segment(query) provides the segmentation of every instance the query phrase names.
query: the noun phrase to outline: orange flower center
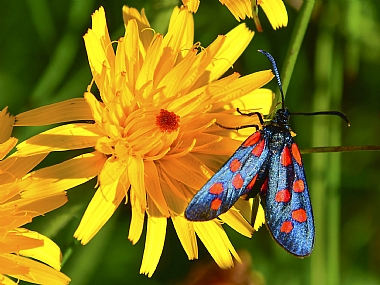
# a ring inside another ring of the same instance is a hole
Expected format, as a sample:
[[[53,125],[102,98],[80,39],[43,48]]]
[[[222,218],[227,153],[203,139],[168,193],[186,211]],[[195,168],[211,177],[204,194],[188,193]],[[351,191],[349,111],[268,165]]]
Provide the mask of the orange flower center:
[[[174,112],[170,112],[164,109],[160,109],[160,114],[156,116],[156,124],[159,128],[161,132],[165,132],[169,133],[173,131],[175,131],[179,128],[180,116],[176,115]]]

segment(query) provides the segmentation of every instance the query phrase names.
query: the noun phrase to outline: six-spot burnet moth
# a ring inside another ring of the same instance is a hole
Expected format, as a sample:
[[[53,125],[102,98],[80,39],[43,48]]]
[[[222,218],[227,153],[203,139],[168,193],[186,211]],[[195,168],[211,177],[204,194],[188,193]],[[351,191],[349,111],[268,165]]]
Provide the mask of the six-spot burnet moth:
[[[348,124],[348,119],[343,113],[335,111],[308,113],[291,113],[284,106],[284,97],[280,77],[275,61],[271,55],[265,51],[259,50],[271,61],[274,73],[276,77],[282,98],[282,108],[277,111],[272,121],[259,130],[255,125],[257,131],[247,138],[231,157],[220,169],[199,191],[190,202],[185,211],[185,217],[192,221],[204,221],[213,219],[229,210],[242,195],[246,197],[255,197],[256,202],[260,198],[265,210],[265,218],[267,227],[272,236],[279,245],[292,254],[299,257],[309,256],[313,250],[315,233],[312,208],[302,160],[299,149],[292,136],[289,121],[290,114],[312,115],[321,114],[329,114],[341,116]],[[263,125],[262,115],[256,112],[244,114],[237,110],[241,115],[257,115]],[[248,126],[242,126],[234,129],[240,129]]]

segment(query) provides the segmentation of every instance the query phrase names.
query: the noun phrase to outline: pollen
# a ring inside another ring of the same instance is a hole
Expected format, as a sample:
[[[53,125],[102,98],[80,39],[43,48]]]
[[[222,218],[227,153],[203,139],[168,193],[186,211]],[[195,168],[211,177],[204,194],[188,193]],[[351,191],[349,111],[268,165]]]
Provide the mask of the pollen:
[[[179,116],[173,112],[170,112],[164,109],[160,109],[160,114],[156,116],[156,124],[159,128],[161,132],[166,133],[164,132],[169,133],[175,131],[179,128],[180,116]]]

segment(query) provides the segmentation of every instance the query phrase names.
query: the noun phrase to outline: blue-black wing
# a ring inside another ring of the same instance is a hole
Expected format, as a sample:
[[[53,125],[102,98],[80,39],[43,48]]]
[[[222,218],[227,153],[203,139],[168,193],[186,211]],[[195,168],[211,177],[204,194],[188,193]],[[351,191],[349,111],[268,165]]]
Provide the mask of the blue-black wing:
[[[297,256],[302,257],[310,255],[314,245],[314,240],[315,232],[312,209],[301,156],[298,147],[291,137],[290,133],[283,134],[286,137],[283,145],[278,152],[274,153],[270,158],[268,176],[268,187],[265,196],[266,207],[265,212],[267,226],[273,237],[281,246],[289,252]]]
[[[249,137],[237,150],[231,157],[209,181],[200,189],[190,202],[185,211],[185,216],[188,220],[197,221],[204,221],[213,219],[229,210],[241,196],[252,190],[254,184],[258,176],[259,171],[268,161],[269,152],[268,141],[264,134],[258,131]]]

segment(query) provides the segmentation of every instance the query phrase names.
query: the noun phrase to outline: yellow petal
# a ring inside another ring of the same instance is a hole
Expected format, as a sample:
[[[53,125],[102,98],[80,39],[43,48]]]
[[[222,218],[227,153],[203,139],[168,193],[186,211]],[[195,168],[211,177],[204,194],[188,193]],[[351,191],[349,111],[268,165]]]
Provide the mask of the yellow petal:
[[[53,195],[42,198],[37,198],[19,199],[13,202],[17,207],[19,211],[24,211],[33,217],[44,214],[53,210],[65,204],[67,201],[66,193],[64,192],[53,194]]]
[[[151,161],[145,161],[144,163],[145,177],[145,184],[147,193],[163,216],[168,217],[170,216],[169,209],[167,205],[161,189],[160,182],[160,181],[155,163]],[[150,213],[148,208],[148,212]]]
[[[14,183],[18,179],[22,178],[40,162],[48,155],[46,154],[40,154],[38,155],[34,155],[26,157],[16,157],[12,156],[0,162],[0,168],[2,173],[0,175],[0,185],[4,185],[8,183]],[[28,185],[21,185],[20,187],[26,187]],[[19,193],[22,189],[20,188]]]
[[[288,23],[288,16],[285,5],[284,4],[282,0],[260,0],[261,2],[259,5],[261,6],[265,13],[273,28],[274,29],[276,29],[282,27],[286,27]]]
[[[180,241],[187,255],[189,260],[198,259],[198,250],[196,238],[194,229],[191,222],[187,221],[184,217],[178,216],[172,216],[171,218],[177,234]]]
[[[71,281],[67,276],[60,272],[44,264],[25,257],[15,255],[11,254],[3,254],[0,258],[0,264],[3,262],[13,263],[18,265],[29,269],[27,273],[20,273],[8,274],[11,276],[18,279],[34,283],[46,285],[55,284],[59,285],[62,284],[67,284]]]
[[[90,108],[89,107],[83,98],[75,98],[48,105],[18,114],[16,118],[15,126],[39,126],[71,121],[84,120],[93,120]]]
[[[142,262],[140,270],[140,274],[145,274],[149,277],[151,277],[155,270],[159,261],[163,248],[165,239],[167,222],[167,218],[163,217],[158,218],[154,217],[148,217],[148,221],[146,239],[145,245]]]
[[[135,156],[131,156],[129,157],[128,166],[128,175],[131,186],[131,192],[133,192],[139,200],[139,205],[145,207],[146,203],[145,184],[145,179],[144,174],[145,172],[144,167],[144,163],[141,157]]]
[[[113,70],[113,65],[115,57],[115,56],[111,43],[107,26],[105,12],[103,7],[102,6],[92,14],[92,29],[94,33],[99,40],[102,47],[105,52],[106,57],[108,61],[112,68]]]
[[[240,56],[246,48],[251,41],[254,35],[254,32],[249,30],[244,23],[239,25],[233,29],[224,36],[225,40],[222,46],[218,51],[214,57],[214,59],[208,68],[202,80],[201,79],[197,82],[196,86],[202,86],[215,80],[222,76],[228,69],[232,67],[235,62]],[[210,47],[211,48],[213,44],[211,44]]]
[[[183,5],[187,7],[189,11],[193,13],[197,12],[200,2],[200,0],[182,0]]]
[[[44,246],[44,241],[35,237],[31,238],[23,235],[27,234],[28,230],[20,228],[15,229],[9,230],[5,236],[1,237],[0,250],[1,254],[4,253],[22,252],[30,250],[34,250],[36,248]],[[25,255],[24,253],[20,255]]]
[[[207,92],[212,92],[212,97],[217,101],[231,102],[231,101],[255,90],[261,87],[269,82],[274,76],[271,70],[264,70],[266,71],[261,71],[250,74],[239,78],[232,83],[225,86],[222,82],[222,80],[220,80],[216,83],[211,84],[209,88],[211,89]]]
[[[15,156],[24,156],[34,154],[46,153],[54,151],[62,151],[74,149],[80,149],[90,147],[94,147],[100,135],[96,125],[90,124],[69,124],[61,126],[46,131],[31,138],[21,143],[17,147],[18,150]]]
[[[238,21],[240,21],[240,19],[245,19],[246,15],[247,16],[252,19],[252,6],[251,1],[256,1],[254,0],[219,0],[221,3],[227,7]]]
[[[202,222],[194,222],[193,225],[196,233],[220,268],[225,269],[233,267],[233,261],[231,255],[232,254],[238,262],[241,262],[239,257],[232,245],[221,225],[215,220],[210,221]]]
[[[26,230],[20,234],[23,236],[28,237],[36,239],[43,241],[43,245],[39,247],[34,248],[25,250],[20,250],[19,253],[24,256],[31,257],[38,260],[43,262],[60,271],[61,265],[61,252],[59,247],[51,240],[47,237],[37,232]]]
[[[203,186],[206,181],[206,177],[194,171],[192,171],[188,169],[180,168],[171,160],[160,160],[159,162],[162,169],[170,176],[188,186],[194,189],[199,189]]]
[[[247,237],[252,237],[253,230],[252,226],[248,223],[236,209],[235,207],[232,207],[229,211],[219,216],[220,218],[221,219],[225,222],[232,228],[236,231],[243,235]]]
[[[20,283],[16,283],[14,282],[6,276],[5,276],[1,274],[0,275],[0,284],[5,285],[17,285]]]
[[[164,38],[163,42],[164,46],[170,47],[175,54],[178,50],[182,56],[182,58],[193,45],[194,39],[194,23],[193,16],[186,8],[182,8],[174,7],[173,11],[170,19],[168,31]]]
[[[3,143],[8,140],[11,134],[15,120],[14,116],[12,116],[7,112],[8,108],[9,107],[4,107],[2,111],[0,113],[0,144]]]
[[[257,231],[265,222],[265,213],[263,208],[261,204],[259,204],[259,208],[257,213],[254,225],[254,229]]]
[[[82,244],[87,244],[109,219],[115,211],[125,196],[124,188],[118,187],[119,183],[119,179],[125,170],[125,167],[117,161],[109,159],[106,163],[99,178],[100,182],[100,186],[89,204],[77,229],[74,234],[74,237],[81,241]],[[107,183],[102,184],[102,180]]]
[[[117,63],[123,63],[123,69],[126,74],[125,77],[127,86],[135,86],[136,84],[138,74],[139,74],[143,59],[140,53],[139,42],[139,33],[137,21],[133,19],[129,21],[126,27],[125,35],[123,41],[123,45],[118,46],[118,54],[116,55],[122,54],[124,58],[117,58]],[[119,54],[119,49],[121,51]],[[120,61],[123,60],[123,62]]]
[[[0,160],[1,160],[14,148],[18,141],[16,138],[11,137],[3,143],[0,144]]]
[[[84,39],[88,57],[90,67],[95,81],[98,87],[103,85],[103,69],[107,76],[108,82],[110,77],[111,69],[111,63],[109,63],[104,48],[96,34],[93,30],[89,29],[87,33],[84,35]],[[112,47],[111,45],[108,49],[113,51]]]
[[[267,115],[272,111],[273,102],[275,95],[271,89],[260,88],[246,94],[238,99],[236,99],[231,102],[232,108],[236,110],[238,108],[241,110],[248,110],[253,111],[251,106],[254,106],[254,111],[258,111],[262,114]]]
[[[84,154],[58,164],[48,167],[40,169],[27,175],[33,179],[33,183],[23,190],[26,190],[21,193],[22,197],[34,197],[43,196],[64,191],[86,182],[90,180],[94,177],[99,174],[106,160],[105,156],[101,153],[96,152]]]
[[[141,10],[141,14],[139,13],[137,9],[128,7],[129,6],[123,6],[123,19],[126,26],[127,24],[130,19],[134,19],[136,20],[138,25],[139,37],[146,51],[151,43],[153,39],[153,34],[150,28],[150,25],[148,20],[145,14],[145,10],[143,9]]]
[[[128,238],[134,246],[139,240],[141,236],[143,228],[145,215],[145,205],[141,205],[139,199],[137,199],[133,191],[130,191],[130,197],[132,212],[132,216],[129,231]]]

